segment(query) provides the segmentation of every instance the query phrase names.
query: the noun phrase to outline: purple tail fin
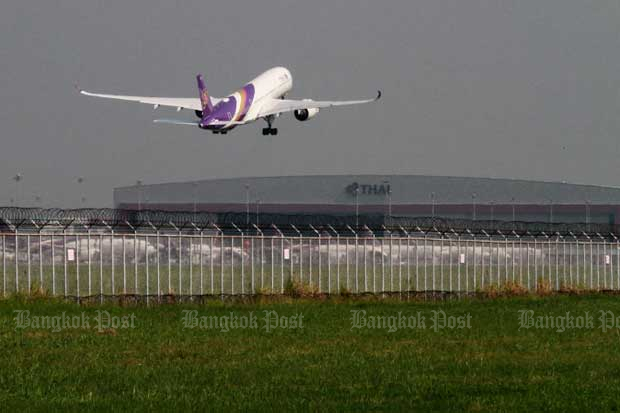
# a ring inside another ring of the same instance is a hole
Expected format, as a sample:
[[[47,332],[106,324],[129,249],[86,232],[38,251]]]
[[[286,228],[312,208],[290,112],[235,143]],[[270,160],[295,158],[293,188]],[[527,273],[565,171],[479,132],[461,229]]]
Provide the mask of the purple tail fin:
[[[203,117],[209,115],[213,110],[213,105],[210,97],[205,86],[204,80],[202,75],[198,74],[196,78],[197,82],[203,115]]]

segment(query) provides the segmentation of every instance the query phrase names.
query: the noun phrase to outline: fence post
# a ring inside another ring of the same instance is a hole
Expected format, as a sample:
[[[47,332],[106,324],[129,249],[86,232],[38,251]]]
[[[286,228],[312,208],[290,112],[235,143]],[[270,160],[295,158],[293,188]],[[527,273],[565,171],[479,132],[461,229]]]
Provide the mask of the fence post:
[[[204,271],[203,273],[204,267],[204,244],[203,231],[201,227],[200,230],[200,296],[204,296]]]
[[[224,254],[225,256],[224,247],[224,235],[222,231],[220,234],[220,287],[222,299],[223,301],[225,292],[224,285]]]
[[[145,236],[145,257],[146,285],[146,301],[148,305],[150,297],[150,284],[149,263],[149,250],[148,252],[149,237],[147,233]]]
[[[403,241],[402,237],[398,237],[398,293],[401,294],[403,293],[403,267],[402,262],[403,264],[402,251],[402,245]]]
[[[536,243],[537,240],[535,236],[534,239],[534,286],[536,287],[538,283],[538,267],[537,263],[538,259],[538,253],[537,255],[538,249]],[[529,270],[528,272],[528,283],[529,281]]]
[[[328,293],[331,294],[332,288],[331,260],[331,251],[332,253],[331,243],[332,238],[331,234],[328,237]],[[339,267],[339,256],[338,254],[339,250],[338,246],[339,242],[339,234],[330,224],[326,226],[335,234],[337,242],[336,245],[336,251],[337,271]]]
[[[368,237],[367,235],[364,239],[364,292],[368,292],[367,274],[367,270],[368,248]],[[374,269],[374,239],[375,237],[374,232],[372,232],[368,226],[364,225],[364,227],[369,233],[370,231],[373,241],[373,255],[372,253],[373,260],[372,264]],[[374,281],[374,276],[373,279]]]
[[[587,261],[586,263],[587,253],[586,248],[589,243],[591,246],[591,240],[589,236],[584,232],[581,233],[586,237],[588,241],[583,243],[583,269],[584,267],[583,274],[583,283],[584,287],[585,287],[587,283],[586,279],[587,275]],[[592,286],[590,283],[590,288],[591,290]]]
[[[577,266],[576,270],[578,275],[579,261],[579,256],[578,241],[575,235],[571,232],[569,232],[569,233],[575,242],[575,244],[569,244],[569,275],[570,285],[574,287],[573,278],[573,267],[572,263],[573,249],[573,245],[576,245],[575,249],[576,251],[577,257],[576,262]]]
[[[423,263],[424,283],[424,288],[425,294],[428,290],[427,285],[427,278],[428,280],[427,273],[427,234],[425,231],[424,235],[423,256]]]
[[[472,247],[473,277],[473,290],[475,293],[477,286],[477,273],[476,246],[476,237],[472,235]]]
[[[493,285],[492,284],[492,243],[491,236],[483,229],[480,231],[486,236],[488,241],[487,248],[489,251],[489,284]],[[485,272],[484,255],[481,248],[481,288],[484,289],[485,285],[485,275],[484,277]],[[484,244],[481,240],[481,244],[484,245]]]
[[[453,276],[452,261],[453,263],[452,254],[453,241],[452,236],[448,237],[448,249],[449,253],[448,257],[449,273],[449,290],[452,294],[453,290]],[[454,229],[450,229],[453,235],[455,233]]]
[[[122,235],[122,257],[123,277],[123,294],[125,295],[127,294],[126,285],[126,275],[127,277],[126,268],[126,237],[124,233]]]
[[[111,239],[110,237],[111,245],[111,286],[112,296],[116,296],[115,285],[115,270],[114,249],[114,232],[112,229],[111,234]]]
[[[466,240],[465,249],[465,289],[467,294],[469,291],[469,280],[468,267],[469,261],[467,258],[467,253],[468,249],[467,245],[468,243]],[[469,229],[465,230],[472,239],[472,243],[475,248],[475,236]],[[474,262],[475,264],[475,259]]]
[[[271,225],[279,234],[281,242],[280,260],[281,282],[281,292],[283,295],[284,291],[284,239],[284,235],[276,225],[272,223]],[[274,289],[272,286],[272,293],[276,291]],[[272,258],[273,256],[273,246],[272,248]],[[273,237],[272,239],[272,246],[273,244]]]
[[[100,280],[100,302],[103,303],[104,297],[103,271],[103,235],[101,232],[99,235],[99,252],[100,250],[99,259],[99,266],[100,272],[99,270]]]
[[[80,281],[79,283],[80,275],[80,244],[79,235],[77,234],[75,235],[76,247],[76,251],[75,255],[76,263],[76,296],[79,303],[80,291]]]
[[[444,293],[444,284],[443,263],[443,254],[444,234],[439,232],[440,236],[440,264],[440,271],[439,271],[441,279],[440,282],[440,288]]]
[[[407,273],[407,298],[409,298],[410,292],[410,287],[409,283],[410,279],[409,275],[410,269],[410,245],[409,234],[403,227],[399,225],[400,230],[406,235],[407,239],[406,247],[407,255],[406,263]],[[402,260],[400,252],[400,240],[399,243],[399,262]],[[401,294],[402,292],[402,287],[401,289]],[[400,272],[399,275],[400,277]]]
[[[89,227],[87,234],[87,239],[88,245],[87,243],[88,264],[87,262],[88,270],[88,296],[90,297],[92,294],[92,289],[91,291],[92,283],[92,268],[91,247],[91,231]]]
[[[328,235],[327,243],[328,242],[327,249],[328,255],[327,253],[328,267],[328,294],[331,294],[331,235]]]
[[[137,246],[138,242],[137,237],[137,232],[135,228],[134,230],[134,282],[134,294],[138,295],[138,257]]]
[[[522,287],[523,285],[523,254],[522,241],[520,236],[519,239],[519,247],[518,245],[519,251],[519,283]]]
[[[610,260],[610,286],[611,290],[614,290],[614,284],[613,280],[614,276],[613,263],[613,257],[614,257],[612,244],[611,243],[609,248]],[[612,236],[617,247],[618,242],[618,238],[612,233],[609,234]],[[616,254],[617,260],[618,260],[617,249],[616,247]],[[618,265],[618,261],[617,262],[617,267]]]
[[[230,223],[240,234],[241,250],[241,292],[242,296],[245,292],[244,290],[245,288],[245,282],[244,261],[245,249],[244,238],[244,234],[242,230],[233,222]],[[233,278],[234,276],[234,256],[231,262],[231,272]]]
[[[358,235],[356,231],[351,228],[351,226],[347,224],[347,228],[353,233],[355,242],[355,251],[354,255],[355,263],[354,267],[355,275],[355,289],[356,293],[359,293],[358,269]],[[347,243],[347,250],[348,248],[348,241]],[[348,275],[348,271],[347,269],[347,273]]]
[[[346,244],[345,245],[345,250],[346,270],[346,287],[350,292],[350,286],[349,281],[350,277],[349,270],[349,239],[347,236],[345,239]]]
[[[30,295],[31,291],[31,259],[30,254],[31,256],[30,239],[30,235],[29,233],[26,237],[27,243],[27,283],[28,289],[27,294]]]
[[[558,231],[557,233],[556,231],[555,250],[555,263],[556,269],[555,273],[556,283],[556,291],[560,291],[559,276],[559,259],[558,255],[559,239],[561,236]]]
[[[264,267],[263,263],[264,259],[264,254],[263,252],[264,248],[264,244],[263,231],[255,224],[252,225],[257,229],[257,234],[260,234],[261,243],[260,244],[260,288],[264,288]],[[253,285],[252,291],[254,292],[255,291],[254,286]]]
[[[592,285],[593,281],[592,280],[594,277],[594,257],[592,245],[592,239],[590,239],[590,289],[592,289]],[[598,290],[598,285],[597,288]]]
[[[270,274],[271,272],[271,293],[273,293],[275,288],[274,281],[275,276],[274,271],[275,271],[274,254],[274,239],[273,234],[270,238],[270,250],[271,258],[270,256],[271,269]]]
[[[384,234],[381,238],[381,263],[382,283],[382,287],[381,292],[385,294],[385,253],[384,249],[385,243],[385,237]]]
[[[177,229],[178,231],[178,242],[179,240],[178,247],[178,279],[179,291],[178,293],[180,298],[182,295],[182,240],[181,231]]]
[[[63,250],[64,274],[64,297],[67,297],[67,256],[66,233],[64,229],[63,230]]]
[[[618,244],[618,238],[616,238],[616,288],[620,290],[620,244]],[[613,284],[612,287],[613,289]]]
[[[2,234],[2,253],[3,261],[2,259],[3,277],[3,296],[6,297],[6,245],[6,239],[5,234]]]
[[[527,287],[529,291],[531,289],[530,280],[530,274],[531,270],[530,269],[530,253],[529,255],[530,247],[530,242],[526,242],[526,265],[527,271],[526,269],[527,281]]]
[[[171,236],[172,235],[168,234],[166,235],[167,241],[167,255],[168,283],[168,289],[167,294],[171,294],[172,293],[171,274]]]
[[[203,270],[204,259],[203,254],[204,241],[203,236],[203,230],[201,227],[200,234],[200,264],[199,263],[200,269],[200,295],[203,296],[204,294],[204,287],[203,283],[204,279]]]
[[[600,265],[601,267],[600,258],[600,245],[601,241],[600,241],[598,242],[597,243],[597,288],[599,290],[601,289],[600,284],[601,286],[600,279]],[[604,238],[598,233],[595,234],[604,242]],[[605,289],[606,285],[605,279],[604,282],[603,289],[604,287]]]
[[[391,231],[384,227],[385,229],[388,233],[390,238],[389,241],[389,255],[390,277],[390,292],[393,292],[394,289],[393,284],[393,235]]]
[[[157,277],[157,292],[158,300],[161,301],[161,279],[160,258],[160,234],[159,229],[156,229],[156,255]]]
[[[318,272],[317,270],[318,276],[318,290],[320,294],[322,292],[321,285],[321,254],[321,235],[319,231],[317,231],[310,223],[310,228],[317,234],[318,240]],[[312,255],[312,251],[310,251],[311,256]]]
[[[562,273],[563,283],[566,287],[567,283],[566,270],[566,240],[563,236],[562,238],[563,244],[563,255],[562,259],[563,269]]]
[[[457,289],[460,294],[461,292],[461,243],[460,234],[458,234],[457,237],[457,256],[458,254],[457,263]]]

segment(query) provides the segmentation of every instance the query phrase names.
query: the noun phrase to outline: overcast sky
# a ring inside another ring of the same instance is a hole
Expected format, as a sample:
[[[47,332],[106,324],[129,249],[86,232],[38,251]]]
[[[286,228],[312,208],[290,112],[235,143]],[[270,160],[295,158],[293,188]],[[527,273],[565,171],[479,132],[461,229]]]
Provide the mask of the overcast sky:
[[[46,206],[79,207],[82,192],[89,206],[112,206],[112,188],[132,184],[138,179],[151,183],[227,177],[343,173],[407,173],[533,179],[617,186],[620,175],[620,6],[619,0],[401,0],[395,1],[357,0],[175,1],[9,0],[0,6],[0,120],[1,124],[0,203],[7,205],[15,194],[14,174],[23,173],[20,203],[33,204],[37,194]],[[126,94],[197,97],[194,75],[203,72],[211,95],[224,96],[269,67],[280,65],[290,68],[295,82],[291,98],[352,99],[371,97],[381,88],[385,94],[380,103],[322,111],[315,119],[301,124],[289,115],[278,119],[279,136],[261,136],[262,122],[237,129],[226,135],[214,135],[189,127],[151,124],[155,117],[189,117],[193,114],[130,103],[101,100],[77,95],[73,84],[89,90]],[[75,182],[78,176],[84,176],[83,189]]]

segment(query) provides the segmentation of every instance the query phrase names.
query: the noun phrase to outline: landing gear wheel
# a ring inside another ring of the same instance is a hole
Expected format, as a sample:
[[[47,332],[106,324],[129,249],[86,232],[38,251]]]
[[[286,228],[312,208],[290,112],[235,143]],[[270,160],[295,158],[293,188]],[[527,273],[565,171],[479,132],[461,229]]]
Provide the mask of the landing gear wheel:
[[[278,129],[276,128],[272,128],[272,124],[275,119],[275,115],[270,115],[263,118],[263,119],[267,122],[268,126],[267,128],[263,128],[262,131],[263,136],[270,135],[277,135],[278,131]]]

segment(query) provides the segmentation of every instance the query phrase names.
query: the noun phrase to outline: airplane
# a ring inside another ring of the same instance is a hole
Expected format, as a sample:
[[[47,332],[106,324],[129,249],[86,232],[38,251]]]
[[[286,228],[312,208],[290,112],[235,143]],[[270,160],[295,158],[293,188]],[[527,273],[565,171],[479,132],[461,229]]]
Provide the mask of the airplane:
[[[200,73],[196,77],[199,94],[199,98],[177,98],[130,96],[94,93],[80,90],[82,95],[152,104],[156,110],[159,106],[175,107],[178,112],[184,109],[193,110],[199,119],[195,121],[176,119],[156,119],[153,123],[196,126],[201,129],[223,134],[236,127],[253,122],[259,119],[264,119],[269,127],[262,129],[262,135],[274,135],[278,134],[278,129],[272,127],[274,120],[283,113],[292,112],[295,118],[300,121],[306,121],[316,116],[320,109],[337,106],[352,105],[374,102],[381,98],[381,90],[374,99],[343,101],[316,101],[311,99],[295,100],[285,99],[286,94],[291,91],[293,83],[292,76],[289,70],[283,67],[274,67],[264,72],[237,91],[223,98],[216,98],[209,95],[205,86],[204,78]]]

